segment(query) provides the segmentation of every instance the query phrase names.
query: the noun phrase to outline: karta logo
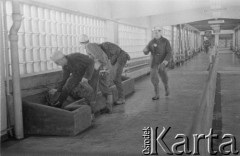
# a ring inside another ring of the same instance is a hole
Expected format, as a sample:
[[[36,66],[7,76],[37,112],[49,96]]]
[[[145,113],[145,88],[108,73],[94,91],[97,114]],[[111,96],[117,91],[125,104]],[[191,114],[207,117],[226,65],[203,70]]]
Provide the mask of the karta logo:
[[[176,142],[170,146],[164,140],[164,138],[167,134],[170,131],[171,127],[165,128],[164,126],[163,128],[159,135],[158,134],[158,127],[154,128],[150,127],[144,127],[143,132],[144,144],[142,152],[145,155],[158,155],[158,148],[159,148],[169,155],[181,155],[185,154],[190,155],[202,155],[199,151],[199,141],[202,140],[207,144],[207,150],[209,154],[214,155],[221,153],[221,154],[226,155],[232,154],[236,155],[240,152],[237,149],[236,138],[231,134],[223,134],[221,138],[217,134],[213,134],[213,132],[212,128],[210,129],[208,134],[207,135],[203,134],[193,134],[192,137],[192,149],[190,149],[190,142],[188,137],[184,134],[176,134],[174,138]],[[213,140],[215,139],[221,139],[221,143],[218,147],[218,151],[214,150],[213,147]]]

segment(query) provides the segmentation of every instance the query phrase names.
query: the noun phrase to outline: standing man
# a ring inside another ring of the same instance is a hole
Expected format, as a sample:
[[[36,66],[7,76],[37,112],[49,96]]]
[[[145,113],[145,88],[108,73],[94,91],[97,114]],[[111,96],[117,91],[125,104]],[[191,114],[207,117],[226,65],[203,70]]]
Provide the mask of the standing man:
[[[211,44],[207,37],[205,35],[204,38],[203,44],[204,50],[206,53],[207,55],[209,53],[209,49],[211,45]]]
[[[210,36],[206,37],[205,35],[204,38],[203,44],[204,50],[208,56],[209,58],[209,64],[207,70],[209,71],[213,64],[213,61],[215,53],[213,48],[215,40],[214,42],[214,39]]]
[[[150,73],[151,77],[151,81],[154,87],[155,95],[152,99],[153,100],[158,100],[159,98],[159,75],[165,87],[165,96],[169,96],[168,78],[166,70],[166,66],[167,66],[172,56],[171,51],[171,47],[169,42],[166,38],[162,37],[162,28],[158,27],[157,27],[153,29],[153,38],[144,49],[143,51],[145,55],[149,54],[150,51],[151,55],[151,71]]]
[[[57,51],[52,55],[51,60],[55,62],[57,65],[62,66],[63,72],[63,78],[58,87],[57,92],[60,92],[60,95],[56,101],[53,105],[56,107],[61,108],[63,103],[67,98],[75,87],[82,81],[83,82],[88,82],[92,77],[92,76],[94,69],[94,61],[91,59],[86,55],[78,53],[68,54],[70,55],[64,55],[61,51]]]
[[[105,42],[101,44],[100,45],[100,46],[105,53],[108,57],[113,67],[114,71],[113,81],[116,86],[118,93],[118,99],[116,103],[116,104],[120,105],[125,103],[125,97],[123,92],[122,81],[122,75],[123,69],[125,66],[128,60],[130,60],[130,56],[117,45],[109,42]]]
[[[110,88],[110,83],[111,80],[110,75],[110,63],[107,56],[97,43],[89,43],[89,39],[87,35],[83,34],[80,38],[80,44],[83,45],[86,51],[86,52],[89,56],[89,57],[93,59],[95,63],[95,70],[96,68],[98,72],[99,70],[99,88],[102,93],[102,94],[106,99],[107,103],[106,112],[111,113],[112,113],[113,98],[111,89]],[[98,81],[97,79],[96,81]]]

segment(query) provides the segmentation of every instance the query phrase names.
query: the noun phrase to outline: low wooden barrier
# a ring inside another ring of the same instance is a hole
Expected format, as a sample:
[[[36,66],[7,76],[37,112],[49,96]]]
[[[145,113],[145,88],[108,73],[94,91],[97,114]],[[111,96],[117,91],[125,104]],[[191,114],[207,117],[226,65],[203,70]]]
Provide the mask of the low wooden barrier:
[[[191,126],[188,132],[188,136],[193,136],[193,134],[203,134],[207,135],[212,125],[213,111],[215,95],[216,86],[217,74],[218,58],[218,54],[217,52],[214,58],[213,66],[210,67],[209,74],[201,96],[201,99],[195,110],[193,114]],[[206,156],[210,155],[208,152],[207,142],[202,142],[200,146],[199,144],[199,149],[200,155]],[[216,50],[215,47],[213,50],[217,51]]]

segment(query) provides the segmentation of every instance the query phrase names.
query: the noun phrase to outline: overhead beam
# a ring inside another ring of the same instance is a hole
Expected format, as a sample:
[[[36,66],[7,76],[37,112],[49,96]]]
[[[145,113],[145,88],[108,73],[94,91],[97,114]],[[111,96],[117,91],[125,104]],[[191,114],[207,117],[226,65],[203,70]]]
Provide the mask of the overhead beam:
[[[177,12],[179,13],[174,13],[166,15],[161,15],[151,16],[150,18],[153,26],[154,25],[165,26],[181,24],[188,23],[196,21],[205,20],[209,19],[209,16],[203,14],[201,9],[197,9],[195,10],[187,11]]]
[[[195,31],[200,32],[199,29],[196,28],[188,24],[184,24],[184,26],[190,29]]]

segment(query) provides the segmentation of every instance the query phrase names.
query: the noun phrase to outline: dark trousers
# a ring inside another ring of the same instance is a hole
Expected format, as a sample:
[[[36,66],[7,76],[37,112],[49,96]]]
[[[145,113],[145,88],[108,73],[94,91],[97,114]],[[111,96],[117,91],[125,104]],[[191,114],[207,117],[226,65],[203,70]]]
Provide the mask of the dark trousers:
[[[103,75],[99,75],[99,89],[102,93],[103,96],[106,97],[109,95],[112,95],[112,92],[110,88],[111,82],[110,74],[108,73],[104,73]]]
[[[99,75],[99,70],[94,70],[91,80],[89,80],[88,84],[89,82],[89,85],[93,88],[94,96],[93,94],[94,100],[96,100],[96,96],[98,91]]]
[[[107,73],[106,73],[102,75],[100,75],[99,71],[101,70],[95,70],[93,74],[92,78],[89,82],[89,83],[92,87],[94,91],[94,96],[96,96],[98,89],[102,92],[102,95],[106,97],[107,95],[111,95],[112,93],[111,88],[110,90],[111,80],[110,75]]]
[[[72,75],[71,75],[66,82],[62,89],[62,91],[58,99],[58,100],[61,104],[65,101],[72,91],[79,83],[80,81],[81,83],[82,76],[79,80],[79,77],[75,77]]]
[[[128,54],[124,53],[122,53],[118,58],[116,63],[117,64],[113,65],[112,69],[113,67],[112,71],[113,69],[113,81],[116,86],[118,93],[118,98],[120,98],[124,99],[125,97],[123,92],[122,81],[122,73],[125,66],[129,57]]]
[[[204,46],[204,50],[206,54],[207,53],[208,55],[209,50],[209,46]]]
[[[166,69],[164,65],[156,65],[152,67],[151,70],[150,74],[151,76],[151,81],[154,87],[155,94],[158,95],[159,95],[159,77],[160,77],[163,83],[165,88],[169,87],[168,86],[168,77]]]

